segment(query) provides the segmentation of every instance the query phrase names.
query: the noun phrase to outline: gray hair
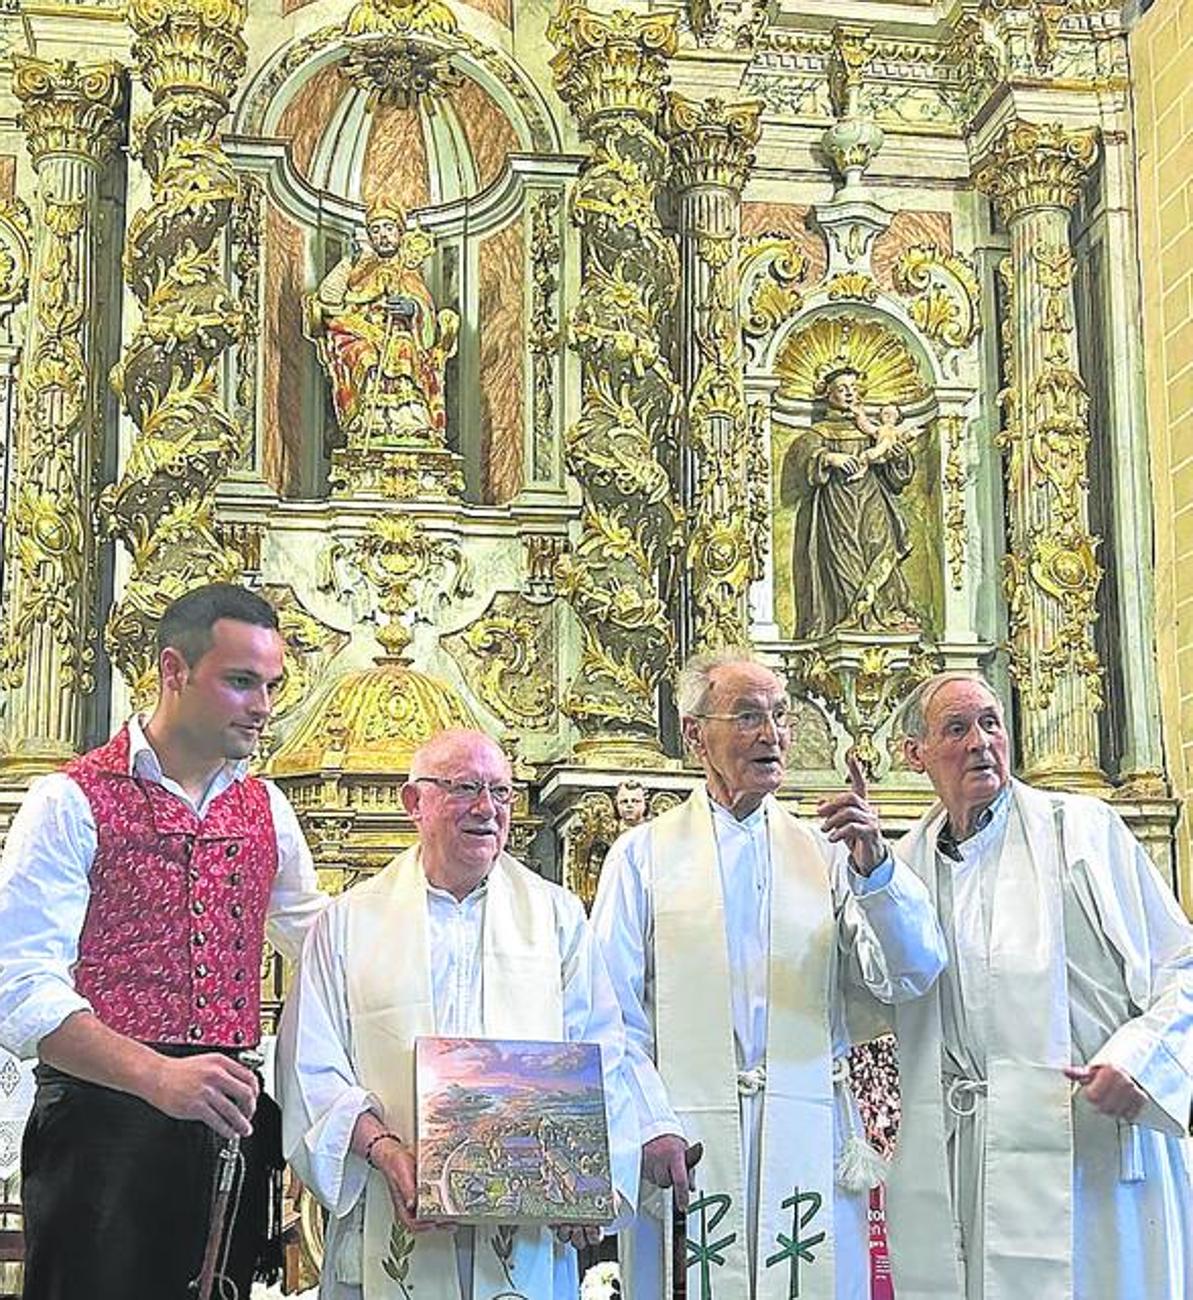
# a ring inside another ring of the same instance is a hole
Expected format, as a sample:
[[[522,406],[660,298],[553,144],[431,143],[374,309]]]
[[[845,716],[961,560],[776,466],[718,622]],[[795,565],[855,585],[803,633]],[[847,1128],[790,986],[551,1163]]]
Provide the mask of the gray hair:
[[[1002,703],[987,679],[980,672],[965,670],[950,670],[933,675],[916,686],[904,702],[899,712],[899,723],[903,735],[908,738],[922,741],[927,735],[927,711],[932,700],[940,689],[953,682],[972,682],[981,686],[991,695],[1001,715],[1003,708]]]
[[[713,685],[712,677],[717,670],[739,664],[750,664],[759,666],[782,680],[771,665],[763,662],[749,646],[735,646],[693,656],[685,663],[678,676],[676,687],[676,704],[681,717],[698,716],[706,710],[709,704]]]

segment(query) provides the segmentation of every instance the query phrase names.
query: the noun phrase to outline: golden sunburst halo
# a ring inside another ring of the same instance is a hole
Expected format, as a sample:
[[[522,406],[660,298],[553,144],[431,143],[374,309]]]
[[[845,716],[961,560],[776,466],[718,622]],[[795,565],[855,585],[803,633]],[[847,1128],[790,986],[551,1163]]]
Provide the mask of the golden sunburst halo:
[[[859,374],[862,394],[867,402],[912,405],[926,397],[928,386],[916,361],[906,344],[889,328],[876,321],[845,315],[821,315],[793,332],[784,342],[775,363],[782,397],[807,400],[823,395],[825,381],[833,374],[850,368]]]

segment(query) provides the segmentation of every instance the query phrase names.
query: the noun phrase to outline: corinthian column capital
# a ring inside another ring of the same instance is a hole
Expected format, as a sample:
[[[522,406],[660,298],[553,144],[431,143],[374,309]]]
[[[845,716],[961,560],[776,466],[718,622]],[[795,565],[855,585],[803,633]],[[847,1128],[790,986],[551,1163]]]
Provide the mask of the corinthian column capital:
[[[21,104],[19,122],[26,135],[34,168],[39,168],[46,157],[53,155],[73,156],[98,165],[115,149],[121,134],[120,114],[126,93],[123,70],[115,61],[82,66],[71,60],[49,61],[25,55],[13,56],[13,90]]]
[[[759,120],[762,104],[759,100],[728,102],[715,98],[697,101],[676,92],[667,94],[662,128],[670,143],[675,188],[681,191],[699,185],[712,185],[729,189],[740,196],[754,160],[754,149],[759,137]]]
[[[589,133],[594,122],[607,113],[636,115],[654,125],[662,108],[662,90],[667,77],[667,60],[677,49],[676,19],[673,14],[636,14],[622,9],[600,15],[571,0],[552,19],[547,35],[558,49],[551,62],[559,93],[575,114],[582,132]]]
[[[1098,136],[1096,128],[1068,129],[1056,123],[1033,123],[1016,120],[1006,126],[979,162],[973,175],[976,187],[992,198],[1002,219],[1008,223],[1024,213],[1041,208],[1070,209],[1075,205],[1083,182],[1097,158]]]

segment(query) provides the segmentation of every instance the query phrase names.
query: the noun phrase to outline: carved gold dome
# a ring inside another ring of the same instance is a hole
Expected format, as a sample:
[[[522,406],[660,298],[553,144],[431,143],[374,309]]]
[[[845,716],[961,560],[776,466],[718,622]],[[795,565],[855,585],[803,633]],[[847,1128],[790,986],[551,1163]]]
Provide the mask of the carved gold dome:
[[[479,722],[450,685],[414,669],[404,661],[389,658],[366,670],[349,673],[332,683],[300,726],[275,753],[268,764],[268,775],[281,777],[307,775],[330,771],[380,775],[405,774],[416,749],[439,730],[458,727],[477,728]]]

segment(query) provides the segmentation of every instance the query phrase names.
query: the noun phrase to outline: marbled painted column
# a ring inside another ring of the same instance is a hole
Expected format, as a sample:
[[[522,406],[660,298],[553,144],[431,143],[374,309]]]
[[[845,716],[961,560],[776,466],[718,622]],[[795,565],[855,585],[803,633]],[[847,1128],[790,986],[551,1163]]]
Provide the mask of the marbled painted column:
[[[7,692],[4,754],[0,760],[5,778],[16,781],[57,766],[83,744],[84,697],[94,689],[97,603],[97,553],[92,521],[100,429],[101,376],[97,372],[99,325],[96,311],[98,206],[100,173],[119,140],[125,95],[122,71],[116,63],[89,65],[16,56],[13,61],[13,87],[38,182],[26,341],[20,370],[18,422],[14,446],[6,548],[6,599],[0,667]]]
[[[673,657],[674,641],[667,605],[679,536],[672,482],[663,463],[673,442],[678,393],[662,344],[663,322],[674,300],[678,269],[674,246],[661,229],[655,201],[667,168],[667,147],[658,132],[667,59],[677,47],[673,15],[597,14],[571,3],[553,21],[548,33],[559,49],[552,62],[559,91],[592,148],[575,186],[570,216],[580,230],[583,264],[579,303],[571,314],[569,342],[581,358],[581,415],[565,436],[565,463],[581,488],[583,507],[580,541],[557,567],[559,589],[570,602],[581,627],[580,665],[563,705],[582,735],[575,750],[584,762],[596,765],[651,764],[660,758],[657,688]]]
[[[759,133],[760,101],[729,103],[713,98],[700,103],[673,92],[668,97],[663,126],[670,144],[680,243],[680,292],[677,330],[679,379],[686,402],[686,445],[682,452],[684,505],[689,514],[686,586],[679,599],[681,650],[707,651],[748,641],[748,592],[754,566],[749,533],[749,434],[744,397],[739,268],[741,195],[750,170]]]
[[[999,269],[1005,290],[1003,428],[998,440],[1005,454],[1009,547],[1003,575],[1009,614],[1011,670],[1019,694],[1022,755],[1027,779],[1056,787],[1101,789],[1107,784],[1099,763],[1097,714],[1103,705],[1103,673],[1094,643],[1095,599],[1101,574],[1096,558],[1097,539],[1090,534],[1087,484],[1088,398],[1079,370],[1069,215],[1098,153],[1095,130],[1069,130],[1058,125],[1012,122],[1002,130],[974,172],[978,188],[992,197],[1010,234],[1011,252]]]

